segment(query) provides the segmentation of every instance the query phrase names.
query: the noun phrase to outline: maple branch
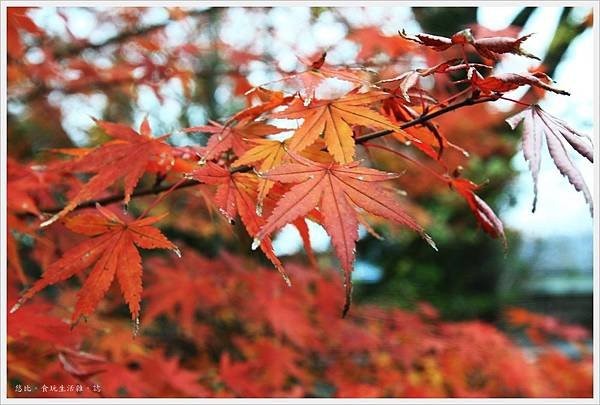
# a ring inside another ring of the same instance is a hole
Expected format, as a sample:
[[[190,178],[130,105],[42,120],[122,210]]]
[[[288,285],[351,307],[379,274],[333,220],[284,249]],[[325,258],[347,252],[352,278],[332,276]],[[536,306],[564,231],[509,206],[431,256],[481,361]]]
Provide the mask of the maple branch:
[[[85,202],[77,206],[75,210],[94,207],[96,204],[105,205],[109,205],[123,200],[123,194],[117,194],[98,199]],[[172,188],[174,184],[161,185],[163,186],[154,187],[144,190],[138,190],[131,194],[131,198],[158,194],[162,192],[167,191]],[[180,189],[187,188],[201,184],[195,180],[185,180],[172,191]],[[61,211],[65,206],[58,206],[46,209],[41,209],[41,212],[51,214],[55,214]]]
[[[131,194],[131,198],[140,197],[151,195],[155,195],[172,189],[173,191],[203,184],[195,180],[190,179],[183,181],[174,188],[175,183],[152,187],[148,189],[135,191]],[[95,207],[97,203],[103,206],[112,204],[123,200],[123,194],[116,194],[95,200],[91,200],[80,204],[75,208],[75,210]],[[41,212],[49,214],[55,214],[61,211],[65,206],[58,206],[46,209],[41,209]],[[248,166],[239,166],[230,171],[232,174],[250,171],[252,168]]]
[[[457,103],[449,105],[431,113],[423,115],[413,120],[404,123],[398,126],[401,129],[405,129],[422,124],[432,119],[447,113],[463,107],[491,101],[496,101],[501,95],[494,95],[489,97],[477,98],[469,98]],[[374,132],[360,136],[355,139],[355,143],[359,144],[393,133],[393,130],[383,130]]]
[[[463,107],[494,101],[500,98],[499,94],[486,97],[476,98],[471,97],[456,103],[452,104],[399,125],[399,128],[405,129],[422,124],[432,119],[453,111]],[[204,184],[196,180],[189,180],[181,181],[179,185],[173,184],[169,184],[136,191],[131,194],[131,198],[154,195],[167,191],[173,191]],[[109,205],[123,200],[123,194],[121,193],[98,199],[85,202],[77,206],[75,210],[80,209],[94,207],[97,203],[101,205]],[[355,139],[356,144],[361,144],[390,134],[394,132],[393,130],[382,130],[360,136]],[[253,167],[247,166],[240,166],[230,170],[230,174],[247,172],[251,171]],[[60,212],[65,206],[60,206],[40,210],[45,213],[52,214]]]

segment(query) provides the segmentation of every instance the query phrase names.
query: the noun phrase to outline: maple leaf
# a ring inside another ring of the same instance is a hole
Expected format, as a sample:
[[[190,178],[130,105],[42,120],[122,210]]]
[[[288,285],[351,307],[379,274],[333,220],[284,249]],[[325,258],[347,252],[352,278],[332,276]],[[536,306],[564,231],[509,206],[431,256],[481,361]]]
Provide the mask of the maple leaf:
[[[287,151],[289,148],[289,139],[285,141],[281,141],[266,139],[248,140],[248,142],[257,145],[248,150],[237,160],[230,165],[235,168],[245,165],[254,167],[259,173],[266,172],[280,165],[283,161],[288,160]],[[274,186],[274,182],[263,177],[259,177],[258,182],[258,191],[256,209],[257,215],[262,216],[263,204],[265,199]],[[301,152],[301,155],[315,161],[331,161],[331,157],[322,151],[324,147],[324,143],[319,140]]]
[[[276,396],[290,395],[281,391],[288,383],[291,376],[300,381],[306,378],[305,372],[298,364],[301,358],[300,354],[292,348],[275,341],[271,341],[264,337],[259,337],[255,342],[244,339],[236,339],[237,346],[247,359],[241,362],[232,360],[229,352],[224,352],[221,356],[219,367],[219,377],[233,392],[240,396],[259,397],[265,392],[273,393],[282,392]],[[302,396],[301,390],[297,396]]]
[[[451,38],[421,33],[419,33],[414,36],[408,36],[404,30],[399,31],[400,36],[405,39],[428,47],[437,51],[444,51],[456,45],[463,46],[470,43],[480,55],[489,59],[496,60],[498,54],[510,53],[527,57],[539,60],[537,56],[528,53],[521,48],[521,44],[533,34],[529,34],[518,38],[502,37],[494,37],[475,39],[472,34],[470,29],[465,29],[454,34]]]
[[[38,341],[48,342],[58,347],[73,346],[80,343],[82,337],[77,333],[69,333],[69,324],[59,317],[51,314],[52,305],[41,300],[33,300],[29,305],[16,313],[12,312],[7,315],[7,336],[11,339],[21,339],[32,338]],[[9,296],[8,304],[16,304],[16,300]]]
[[[196,170],[189,175],[189,177],[208,184],[217,185],[217,189],[214,199],[215,204],[219,207],[220,213],[224,215],[230,223],[234,223],[234,219],[238,214],[242,220],[249,235],[254,237],[264,223],[264,219],[256,213],[256,198],[257,180],[256,176],[248,173],[236,173],[232,174],[227,170],[212,162],[207,162],[205,166]],[[281,274],[286,284],[292,285],[279,258],[274,254],[271,239],[267,237],[263,246],[261,244],[261,249]]]
[[[302,100],[294,101],[284,112],[272,114],[272,117],[283,118],[301,118],[305,120],[295,132],[289,142],[289,149],[294,152],[299,152],[311,145],[323,134],[328,151],[338,163],[348,163],[352,161],[355,153],[355,144],[351,125],[358,125],[380,129],[388,129],[393,131],[404,132],[394,125],[384,116],[368,107],[368,105],[390,97],[388,93],[374,91],[365,93],[352,92],[345,96],[338,99],[324,100],[313,99],[307,107]]]
[[[133,190],[149,165],[172,166],[174,162],[170,146],[163,141],[168,135],[156,138],[152,137],[151,131],[148,120],[146,118],[141,124],[139,133],[125,125],[96,120],[97,125],[101,127],[108,135],[116,140],[103,145],[86,154],[81,158],[67,165],[72,172],[96,173],[66,205],[60,212],[41,224],[42,228],[51,224],[71,211],[81,203],[96,198],[109,187],[120,179],[123,179],[124,187],[124,205],[128,204]]]
[[[189,370],[181,367],[179,359],[176,357],[167,358],[164,353],[158,351],[139,360],[141,370],[145,375],[145,379],[154,387],[161,387],[163,392],[168,392],[174,390],[190,397],[205,397],[209,395],[209,391],[198,382],[201,376],[198,370]]]
[[[93,265],[92,269],[80,290],[72,317],[73,322],[92,313],[109,288],[116,276],[134,321],[138,324],[142,286],[142,275],[141,258],[136,246],[145,249],[165,248],[173,250],[179,255],[178,249],[157,229],[151,226],[161,220],[164,216],[143,218],[125,222],[108,210],[97,205],[97,212],[80,214],[66,220],[66,226],[73,232],[92,237],[65,252],[61,258],[49,266],[38,281],[28,290],[23,295],[10,312],[15,311],[29,299],[48,286],[67,279]]]
[[[256,145],[247,151],[236,161],[232,165],[232,167],[238,167],[244,165],[249,165],[258,161],[261,162],[257,169],[261,172],[265,172],[280,165],[283,159],[286,155],[286,147],[284,142],[266,139],[257,139],[250,142]],[[258,216],[262,214],[262,203],[273,186],[274,182],[265,178],[260,178],[258,181],[257,212]]]
[[[503,224],[486,202],[476,195],[474,191],[479,187],[469,180],[460,178],[453,178],[449,180],[450,186],[458,192],[467,202],[477,221],[486,233],[487,233],[494,238],[502,238],[504,244],[506,249],[507,243],[504,231]]]
[[[34,195],[45,189],[44,185],[41,179],[30,166],[20,164],[12,158],[8,158],[6,167],[7,179],[7,197],[6,201],[7,213],[7,231],[6,235],[8,268],[14,270],[22,284],[27,284],[27,278],[20,259],[18,244],[12,232],[16,232],[33,235],[26,223],[18,217],[18,214],[26,213],[41,217],[41,213],[37,205]]]
[[[248,99],[255,97],[261,102],[256,105],[247,108],[240,111],[234,115],[228,120],[228,124],[241,121],[247,119],[255,119],[265,112],[280,106],[285,105],[292,101],[295,97],[295,95],[287,96],[282,92],[269,90],[262,87],[255,87],[244,93]]]
[[[148,341],[144,335],[135,335],[131,333],[131,326],[129,322],[118,319],[103,320],[100,324],[102,332],[96,337],[94,347],[98,353],[102,353],[108,359],[113,362],[121,362],[129,357],[136,355],[141,355],[146,354]],[[147,290],[145,287],[144,292],[144,297]],[[145,309],[144,313],[147,313]]]
[[[446,61],[429,68],[421,68],[405,72],[395,77],[379,81],[375,84],[384,85],[394,84],[401,93],[402,97],[408,102],[410,102],[409,91],[411,88],[416,87],[421,77],[426,77],[434,74],[449,73],[461,70],[465,70],[476,67],[488,68],[492,68],[488,65],[472,63],[472,64],[459,63],[463,60],[459,58]],[[423,89],[419,89],[419,94],[425,93]]]
[[[575,130],[563,121],[547,113],[538,105],[531,105],[530,107],[510,117],[506,121],[513,130],[523,121],[523,151],[524,157],[528,161],[534,184],[534,198],[532,212],[536,209],[538,186],[538,178],[541,161],[541,151],[544,139],[551,157],[561,174],[567,178],[577,191],[581,191],[589,206],[590,214],[593,214],[593,200],[590,192],[580,172],[570,158],[565,146],[565,141],[576,151],[593,163],[593,145],[590,137]]]
[[[435,249],[435,244],[419,225],[405,212],[402,207],[388,191],[375,184],[396,178],[398,174],[381,172],[373,169],[359,166],[359,161],[341,165],[333,163],[329,164],[317,163],[290,152],[296,163],[283,164],[264,175],[268,179],[286,183],[299,183],[291,188],[279,201],[264,225],[256,235],[253,244],[253,249],[261,245],[261,241],[273,232],[299,217],[305,216],[317,206],[322,215],[324,227],[332,239],[332,243],[345,274],[346,302],[343,313],[349,309],[352,285],[351,280],[359,222],[357,209],[361,208],[372,214],[393,220],[418,232]]]
[[[489,59],[496,60],[497,58],[497,54],[509,53],[524,56],[532,59],[541,60],[538,57],[527,52],[521,48],[521,44],[534,34],[528,34],[518,38],[504,37],[494,37],[477,39],[472,43],[478,53],[482,56]]]
[[[398,76],[388,79],[378,81],[376,84],[381,85],[393,84],[397,85],[397,89],[400,91],[402,96],[406,102],[410,102],[409,90],[414,87],[418,84],[419,80],[422,75],[416,70],[412,70],[405,72]]]
[[[489,94],[493,92],[505,92],[514,90],[521,86],[528,85],[541,88],[562,95],[570,95],[569,92],[553,87],[546,83],[553,81],[547,75],[541,72],[527,73],[507,73],[488,76],[484,78],[473,68],[468,72],[471,77],[471,83],[485,94]]]
[[[187,128],[182,132],[204,132],[212,134],[207,144],[202,153],[201,161],[198,163],[203,164],[207,161],[216,158],[222,153],[231,149],[237,157],[242,156],[248,148],[248,139],[260,138],[281,132],[282,130],[272,125],[267,124],[244,119],[231,126],[227,125],[222,125],[216,122],[211,122],[210,125]]]
[[[299,61],[306,66],[306,70],[286,76],[281,79],[273,81],[266,84],[282,83],[290,85],[296,92],[305,96],[309,101],[313,99],[317,89],[326,79],[336,79],[352,83],[356,86],[370,86],[370,82],[364,77],[366,73],[364,69],[358,68],[337,67],[327,64],[325,60],[328,52],[321,52],[315,59],[310,58],[298,57]]]
[[[280,281],[273,273],[266,273],[258,277],[246,272],[244,279],[247,290],[256,292],[253,296],[252,302],[245,306],[242,313],[237,314],[243,318],[253,319],[259,322],[266,322],[270,327],[276,336],[284,336],[299,347],[308,347],[318,344],[318,331],[313,327],[310,317],[312,297],[306,289],[306,285],[317,278],[318,273],[305,270],[291,264],[293,268],[297,281],[294,288],[288,291],[284,291]]]
[[[117,363],[107,363],[105,372],[98,375],[102,389],[106,396],[113,397],[122,397],[124,394],[131,397],[140,397],[149,396],[156,388],[149,380],[148,376],[161,375],[156,368],[149,370],[141,370],[129,367],[125,364]],[[141,366],[137,356],[130,359],[131,363],[137,366]],[[146,373],[141,372],[146,371]]]
[[[299,218],[292,222],[297,230],[303,242],[304,247],[310,264],[313,268],[318,268],[317,260],[314,254],[310,237],[308,224],[304,218]],[[319,213],[316,210],[312,213]]]
[[[37,174],[29,166],[20,164],[12,158],[7,158],[7,206],[8,210],[17,213],[29,213],[36,216],[40,216],[41,214],[34,199],[31,194],[40,189],[43,185],[41,180]]]

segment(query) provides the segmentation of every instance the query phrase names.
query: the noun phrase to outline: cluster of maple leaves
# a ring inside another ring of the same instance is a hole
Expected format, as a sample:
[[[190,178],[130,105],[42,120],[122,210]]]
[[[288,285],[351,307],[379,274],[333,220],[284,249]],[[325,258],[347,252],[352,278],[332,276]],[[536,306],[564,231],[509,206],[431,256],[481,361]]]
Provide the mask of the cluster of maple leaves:
[[[302,397],[306,396],[373,397],[589,396],[592,388],[592,358],[585,342],[589,337],[588,332],[580,327],[564,325],[552,318],[533,314],[522,309],[512,309],[506,316],[513,328],[523,328],[541,344],[533,361],[505,335],[492,326],[476,321],[455,323],[442,321],[434,308],[423,302],[413,311],[357,305],[346,319],[339,318],[339,308],[344,299],[334,270],[317,271],[295,264],[289,266],[294,275],[294,288],[288,289],[271,269],[225,253],[210,259],[189,251],[182,258],[154,256],[147,261],[144,321],[144,333],[133,338],[129,323],[123,320],[118,306],[111,303],[102,306],[102,314],[72,330],[64,318],[76,296],[65,293],[60,295],[58,305],[49,304],[39,297],[8,317],[9,355],[9,381],[43,385],[77,384],[101,386],[101,392],[67,393],[35,392],[32,396],[149,397],[213,396],[220,397]],[[552,347],[550,337],[557,335],[578,347],[583,360],[573,361]],[[16,303],[17,293],[13,288],[9,292],[9,303]]]
[[[416,231],[436,250],[434,242],[389,190],[378,184],[398,178],[398,173],[377,171],[355,160],[357,142],[373,139],[372,134],[356,135],[362,129],[389,131],[398,139],[404,139],[438,162],[448,140],[431,124],[422,126],[434,135],[434,141],[429,143],[404,130],[408,127],[420,124],[444,109],[444,105],[420,97],[421,111],[413,107],[408,91],[418,87],[418,77],[435,73],[446,73],[452,68],[467,69],[472,93],[465,98],[469,103],[502,97],[503,92],[526,84],[564,94],[542,82],[543,75],[511,75],[483,77],[467,59],[448,61],[415,76],[405,74],[386,81],[386,91],[371,88],[365,92],[363,80],[346,72],[341,76],[337,70],[324,69],[325,53],[307,71],[298,75],[307,84],[302,93],[286,96],[281,92],[258,88],[252,94],[258,96],[259,103],[237,113],[224,124],[187,128],[181,132],[203,132],[211,134],[207,145],[197,150],[200,167],[183,175],[187,178],[217,186],[214,203],[231,222],[239,215],[248,233],[254,238],[253,249],[259,246],[290,285],[289,279],[280,261],[273,252],[271,235],[286,224],[295,223],[301,232],[306,233],[305,220],[309,219],[323,225],[332,240],[332,244],[344,272],[347,298],[343,313],[348,312],[351,296],[351,279],[359,224],[366,224],[365,213],[386,218]],[[141,216],[129,225],[111,216],[98,205],[99,215],[93,220],[66,219],[74,231],[95,238],[68,251],[63,258],[47,269],[42,278],[23,297],[22,302],[45,287],[68,278],[96,263],[83,288],[74,319],[91,313],[116,274],[134,319],[138,318],[141,283],[140,257],[133,243],[142,248],[175,248],[159,232],[150,226],[159,220]],[[169,135],[153,136],[146,118],[138,132],[121,124],[96,121],[112,141],[92,150],[60,150],[76,157],[60,166],[60,170],[93,174],[60,211],[41,223],[42,228],[65,217],[82,203],[96,199],[119,180],[124,182],[124,202],[126,206],[140,178],[147,172],[168,173],[187,169],[189,165],[177,165],[178,155],[185,154],[165,142]],[[572,129],[565,123],[547,114],[536,104],[507,120],[512,127],[524,120],[523,150],[532,172],[536,191],[543,136],[558,168],[585,197],[593,211],[591,195],[580,173],[570,160],[564,142],[593,162],[593,149],[590,138]],[[501,38],[475,41],[468,30],[456,34],[450,39],[421,34],[414,38],[401,36],[438,50],[469,44],[483,57],[504,53],[525,54],[519,46],[527,37],[517,39]],[[503,225],[486,203],[475,194],[476,185],[467,180],[446,174],[445,181],[465,198],[483,229],[494,237],[504,237]],[[349,93],[336,99],[316,99],[315,86],[328,77],[350,79],[357,87]],[[268,123],[272,119],[302,119],[302,124],[284,141],[268,138],[284,130]],[[396,112],[411,114],[402,124]]]
[[[155,395],[318,395],[304,388],[325,378],[339,396],[404,395],[543,395],[579,395],[588,389],[575,386],[550,386],[541,377],[545,369],[567,364],[560,372],[587,376],[587,364],[573,363],[555,352],[530,366],[504,336],[485,324],[444,324],[433,315],[365,308],[350,312],[351,320],[339,319],[350,310],[353,270],[359,225],[377,235],[371,224],[377,216],[414,231],[436,250],[437,246],[416,218],[416,204],[400,196],[398,160],[417,170],[424,185],[432,180],[457,192],[466,202],[482,229],[494,238],[505,239],[503,224],[476,192],[480,186],[461,176],[456,163],[469,154],[451,133],[452,124],[443,122],[449,112],[465,108],[480,109],[522,85],[567,96],[541,71],[513,74],[493,74],[494,63],[505,53],[533,57],[521,47],[529,36],[478,38],[466,29],[449,38],[425,34],[389,36],[381,45],[393,57],[409,52],[426,54],[430,67],[406,70],[395,76],[373,78],[365,69],[328,65],[326,53],[302,60],[306,68],[260,87],[249,88],[241,83],[248,106],[221,122],[181,129],[176,133],[200,133],[208,135],[206,146],[176,147],[168,142],[173,133],[154,134],[146,118],[137,131],[126,124],[95,120],[108,141],[94,148],[58,148],[51,151],[54,156],[42,166],[8,160],[8,248],[10,272],[24,286],[30,284],[19,256],[19,243],[14,234],[31,237],[36,243],[35,259],[43,270],[40,278],[17,299],[13,290],[9,332],[17,346],[22,338],[51,342],[46,356],[58,355],[63,365],[52,364],[39,376],[17,358],[10,367],[20,378],[35,375],[39,381],[63,378],[65,372],[75,379],[99,379],[111,397],[124,392],[131,396]],[[48,287],[88,272],[76,297],[63,294],[73,325],[93,314],[113,284],[118,284],[136,329],[166,315],[177,321],[198,347],[213,347],[217,328],[231,328],[227,344],[201,354],[187,369],[140,337],[138,341],[111,347],[110,337],[124,332],[122,324],[107,320],[111,325],[80,325],[66,337],[61,319],[46,319],[27,327],[27,317],[51,311],[33,297]],[[182,260],[150,258],[143,266],[139,249],[170,249],[180,256],[180,250],[156,227],[169,213],[154,215],[181,188],[190,193],[189,223],[215,210],[233,225],[239,217],[254,249],[260,248],[285,281],[261,268],[251,272],[233,258],[206,259],[181,246]],[[523,152],[530,165],[536,193],[543,140],[560,172],[584,195],[593,212],[591,194],[567,152],[566,145],[593,162],[592,140],[533,104],[517,101],[527,107],[507,120],[513,129],[523,120]],[[98,73],[94,67],[72,64],[69,68],[84,73],[74,81],[63,77],[55,55],[49,49],[43,75],[16,62],[9,65],[9,81],[21,83],[38,76],[46,83],[64,80],[63,91],[77,91],[83,79],[106,83],[120,78]],[[308,220],[322,225],[331,237],[333,250],[344,274],[345,300],[338,300],[331,274],[320,274],[311,247]],[[273,251],[273,235],[288,223],[300,232],[312,270],[282,262]],[[180,61],[195,50],[188,47],[171,51],[172,58],[162,66],[148,65],[140,81],[156,88],[162,79],[176,77],[186,84],[191,76]],[[10,58],[17,59],[23,56],[22,31],[39,38],[45,35],[21,8],[9,12]],[[108,330],[102,357],[93,358],[79,351],[88,333],[98,333]],[[420,82],[434,78],[436,85],[450,85],[458,73],[465,88],[450,95],[430,90]],[[126,210],[134,198],[157,194],[134,215],[121,213],[113,204],[121,201]],[[506,366],[528,374],[525,383],[507,380]],[[147,378],[158,367],[174,374],[155,383]],[[341,92],[328,84],[333,80],[348,83],[353,90]],[[137,185],[153,175],[156,185],[145,189]],[[363,47],[360,57],[367,58],[379,50]],[[276,124],[282,120],[296,124],[291,131]],[[473,51],[483,63],[468,61]],[[146,314],[141,311],[144,296],[149,303]],[[149,277],[155,278],[144,291],[141,287]],[[368,31],[356,31],[355,37],[374,34]],[[499,348],[493,354],[485,351],[492,344]],[[197,323],[199,309],[207,323]],[[232,53],[231,60],[249,56]],[[387,342],[404,342],[390,348]],[[469,374],[481,368],[481,376]],[[141,66],[130,65],[130,73]]]

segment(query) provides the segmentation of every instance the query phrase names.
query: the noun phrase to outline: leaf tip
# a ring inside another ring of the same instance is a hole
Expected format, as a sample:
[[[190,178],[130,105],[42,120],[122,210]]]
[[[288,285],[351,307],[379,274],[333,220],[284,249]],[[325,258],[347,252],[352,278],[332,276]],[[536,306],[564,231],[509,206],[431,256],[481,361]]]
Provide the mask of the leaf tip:
[[[9,311],[10,314],[12,314],[16,312],[22,306],[25,301],[22,297],[21,299],[18,300],[16,304],[13,305]]]
[[[82,318],[87,322],[87,318],[83,315],[78,315],[77,317],[77,312],[73,314],[73,317],[70,325],[70,329],[71,331],[78,325]]]
[[[352,300],[352,294],[353,286],[351,277],[350,273],[346,271],[345,276],[344,286],[345,290],[345,301],[341,316],[343,318],[345,318],[351,306]]]
[[[177,246],[174,246],[170,249],[178,256],[176,257],[181,258],[182,256],[182,254],[180,250]]]
[[[535,213],[537,206],[537,191],[534,191],[534,200],[533,200],[531,212],[534,213]]]
[[[40,228],[43,228],[48,226],[52,224],[58,220],[60,215],[56,214],[49,219],[45,221],[40,224]]]
[[[132,322],[132,334],[134,338],[138,336],[140,331],[140,320],[139,316],[136,316],[134,320]]]
[[[285,271],[281,268],[278,268],[278,270],[282,277],[287,287],[291,287],[292,285],[291,281],[289,277]]]
[[[439,251],[437,246],[434,241],[427,233],[423,233],[422,238],[437,252]]]

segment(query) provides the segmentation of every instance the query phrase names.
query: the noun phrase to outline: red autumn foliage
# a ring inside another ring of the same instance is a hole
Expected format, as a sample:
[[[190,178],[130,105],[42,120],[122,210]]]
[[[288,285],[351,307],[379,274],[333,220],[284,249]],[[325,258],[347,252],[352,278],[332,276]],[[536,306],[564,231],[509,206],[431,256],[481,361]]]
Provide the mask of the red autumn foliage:
[[[585,348],[586,333],[548,317],[512,310],[508,316],[513,325],[526,328],[530,338],[542,346],[532,357],[496,327],[479,321],[445,322],[429,304],[421,303],[416,311],[361,305],[350,308],[359,225],[379,237],[372,224],[383,225],[391,235],[403,235],[406,227],[435,248],[426,230],[431,218],[416,197],[453,191],[463,198],[484,233],[506,241],[502,221],[477,193],[479,186],[458,174],[469,153],[484,158],[507,148],[493,128],[507,117],[488,106],[521,85],[569,95],[549,85],[545,73],[495,74],[491,62],[507,54],[536,58],[521,48],[528,36],[476,38],[468,29],[447,38],[427,34],[386,36],[376,26],[352,29],[346,39],[360,46],[357,67],[331,63],[325,50],[299,57],[298,71],[284,73],[276,61],[223,42],[195,43],[190,18],[211,14],[214,10],[166,9],[172,22],[181,22],[185,44],[172,45],[165,26],[143,27],[143,9],[123,8],[113,12],[97,10],[96,22],[119,21],[124,31],[101,46],[70,35],[66,45],[35,24],[27,9],[10,8],[7,17],[9,96],[31,107],[32,122],[42,119],[35,112],[56,113],[50,94],[106,95],[110,119],[95,119],[91,131],[99,142],[67,148],[59,142],[41,155],[32,149],[26,159],[9,148],[7,216],[8,290],[8,377],[12,386],[30,382],[40,388],[34,393],[11,390],[10,396],[77,397],[292,397],[315,396],[356,397],[573,397],[592,395],[591,357]],[[240,108],[204,125],[170,128],[157,137],[146,117],[135,131],[116,99],[134,100],[145,87],[161,102],[168,83],[179,83],[184,99],[197,101],[195,77],[217,73],[194,71],[197,60],[218,49],[232,68],[222,74],[231,81]],[[592,145],[588,138],[533,104],[507,120],[513,129],[524,120],[523,150],[536,184],[543,137],[558,168],[593,207],[590,192],[567,154],[566,143],[593,163]],[[290,223],[301,235],[310,267],[278,258],[272,243],[279,230]],[[308,220],[322,225],[330,236],[340,270],[321,265],[312,251]],[[267,61],[281,77],[256,87],[250,86],[249,66]],[[581,359],[569,359],[547,344],[546,333],[581,345]],[[259,258],[227,253],[235,245],[240,253],[259,247],[279,273],[258,263]],[[179,147],[173,137],[204,134],[207,141]],[[107,51],[110,66],[94,62],[85,51]],[[429,65],[420,68],[391,61],[423,56]],[[183,252],[182,260],[159,252],[141,254],[139,250],[171,249],[180,255],[176,243]],[[35,64],[22,55],[39,48],[44,62]],[[458,120],[451,115],[477,112],[479,120]],[[459,48],[463,55],[456,60],[438,52]],[[477,52],[487,64],[470,62],[466,50]],[[215,251],[201,246],[207,238],[219,239]],[[377,56],[383,54],[391,58],[378,67]],[[454,73],[466,77],[456,83],[449,78]]]
[[[549,346],[533,360],[495,327],[478,322],[445,323],[425,304],[419,312],[356,305],[346,320],[339,317],[339,308],[344,299],[333,270],[325,270],[319,275],[311,269],[294,265],[289,268],[296,276],[293,288],[285,287],[277,274],[268,269],[229,255],[210,259],[191,253],[182,259],[157,257],[146,262],[151,284],[143,296],[147,306],[142,314],[143,334],[132,339],[129,323],[114,319],[111,309],[69,332],[69,324],[61,318],[73,297],[61,296],[61,310],[36,298],[21,310],[9,315],[9,354],[30,347],[44,356],[31,359],[21,356],[9,358],[10,376],[47,383],[101,385],[103,397],[128,396],[200,396],[291,397],[330,395],[338,397],[373,396],[443,397],[587,396],[591,391],[591,358],[578,362],[570,361]],[[515,325],[528,324],[541,329],[541,333],[558,334],[575,343],[587,337],[579,328],[563,325],[549,317],[513,310],[509,317]],[[167,343],[156,346],[162,333],[186,340],[200,349],[194,357],[181,357],[170,351]],[[84,396],[101,396],[86,388]],[[43,396],[63,396],[58,393],[47,393]],[[15,295],[11,290],[9,303]]]

